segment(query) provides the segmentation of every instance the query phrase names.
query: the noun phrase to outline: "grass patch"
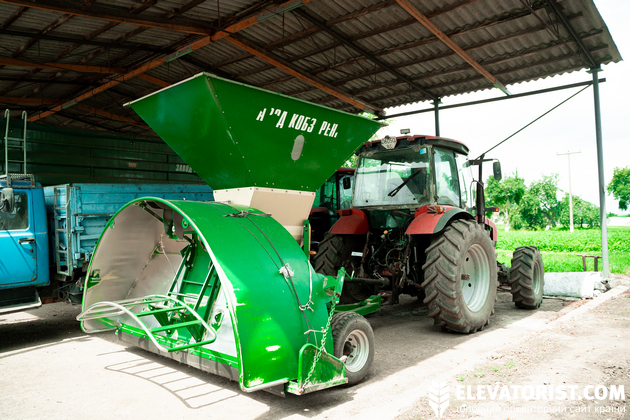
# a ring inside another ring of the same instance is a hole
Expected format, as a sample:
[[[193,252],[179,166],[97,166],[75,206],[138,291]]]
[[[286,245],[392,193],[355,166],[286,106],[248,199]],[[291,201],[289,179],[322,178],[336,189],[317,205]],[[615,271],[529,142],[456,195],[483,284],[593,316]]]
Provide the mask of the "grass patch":
[[[601,255],[601,231],[597,229],[576,229],[574,233],[562,230],[536,231],[512,231],[506,232],[500,231],[497,246],[498,261],[510,265],[513,250],[521,246],[536,246],[541,250],[545,272],[582,272],[582,258],[577,254]],[[609,245],[609,263],[611,272],[621,274],[630,275],[630,227],[610,227],[608,231]],[[594,265],[592,259],[587,259],[587,270],[594,270]],[[601,259],[598,266],[601,271]]]

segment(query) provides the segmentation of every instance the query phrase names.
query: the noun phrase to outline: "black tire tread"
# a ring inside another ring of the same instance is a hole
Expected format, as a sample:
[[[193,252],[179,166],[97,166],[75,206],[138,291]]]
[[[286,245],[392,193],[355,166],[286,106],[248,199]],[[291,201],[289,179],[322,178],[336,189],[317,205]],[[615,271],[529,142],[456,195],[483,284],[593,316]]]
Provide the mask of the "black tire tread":
[[[544,286],[544,271],[541,254],[537,247],[530,246],[516,248],[513,254],[508,282],[510,286],[513,299],[516,307],[526,309],[536,309],[541,306],[542,298],[542,290]],[[537,295],[535,291],[533,282],[535,266],[538,259],[541,271],[541,292]]]
[[[336,276],[339,269],[355,248],[365,241],[365,237],[361,235],[338,235],[327,233],[324,238],[320,243],[318,252],[313,256],[312,261],[314,270],[320,274]],[[367,298],[372,294],[369,288],[355,284],[344,285],[340,299],[340,304],[352,304]]]
[[[424,281],[421,286],[425,289],[426,297],[424,301],[428,306],[429,311],[428,316],[433,318],[435,325],[451,331],[463,333],[472,333],[483,329],[489,322],[489,317],[494,313],[494,302],[496,298],[497,277],[496,272],[496,257],[494,250],[489,257],[495,261],[490,261],[490,283],[489,294],[492,299],[491,309],[484,318],[484,322],[473,322],[467,318],[461,305],[466,305],[457,296],[457,285],[461,280],[457,278],[461,254],[467,250],[462,249],[462,245],[472,236],[478,236],[479,240],[487,241],[486,246],[492,247],[492,243],[484,228],[472,220],[457,220],[450,225],[440,234],[435,237],[426,251],[426,261],[423,266],[424,274]]]

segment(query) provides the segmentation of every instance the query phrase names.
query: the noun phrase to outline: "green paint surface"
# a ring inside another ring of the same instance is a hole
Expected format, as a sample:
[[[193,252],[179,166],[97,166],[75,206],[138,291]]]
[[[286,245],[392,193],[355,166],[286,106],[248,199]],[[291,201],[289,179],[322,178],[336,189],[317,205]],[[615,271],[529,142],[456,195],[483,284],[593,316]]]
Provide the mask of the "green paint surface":
[[[378,122],[265,90],[202,73],[187,80],[130,103],[130,105],[164,141],[214,189],[222,189],[254,186],[309,191],[316,191],[345,161],[349,156],[372,136],[382,126]]]

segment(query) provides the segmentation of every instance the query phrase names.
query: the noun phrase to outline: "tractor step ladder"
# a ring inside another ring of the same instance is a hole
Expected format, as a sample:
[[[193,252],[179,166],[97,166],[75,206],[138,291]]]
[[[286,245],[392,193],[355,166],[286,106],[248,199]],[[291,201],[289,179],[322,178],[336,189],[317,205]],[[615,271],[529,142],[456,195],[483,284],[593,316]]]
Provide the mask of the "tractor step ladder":
[[[207,322],[210,312],[218,294],[220,284],[215,266],[211,262],[208,269],[208,273],[203,282],[190,280],[185,277],[188,273],[187,267],[194,256],[194,248],[191,244],[186,249],[167,296],[153,295],[138,299],[132,299],[114,302],[100,302],[93,305],[77,317],[78,321],[83,321],[110,318],[103,323],[111,325],[104,329],[96,330],[89,332],[97,332],[115,329],[119,321],[113,319],[125,314],[131,317],[158,349],[168,352],[177,351],[202,346],[214,342],[216,338],[216,331]],[[165,340],[169,335],[173,335],[176,330],[187,330],[191,338],[190,342],[185,344],[170,346],[170,340]],[[144,321],[148,317],[155,320],[161,325],[151,327]],[[194,300],[194,304],[186,303]],[[160,335],[156,333],[166,333],[166,335]]]
[[[9,109],[6,109],[4,115],[6,122],[5,134],[3,139],[4,147],[4,175],[0,177],[6,179],[7,187],[11,187],[11,182],[17,180],[28,180],[33,186],[34,180],[32,175],[26,173],[26,144],[27,122],[27,115],[26,111],[22,111],[22,118],[24,122],[22,137],[13,137],[9,136],[10,126],[10,113]],[[17,172],[9,173],[9,166],[12,164],[17,164],[21,167]],[[19,152],[19,159],[10,159],[9,155],[10,151]]]
[[[72,229],[72,220],[67,216],[70,214],[71,192],[70,184],[53,187],[53,213],[54,239],[55,246],[54,253],[57,271],[59,273],[67,276],[71,276],[74,269],[74,257],[70,248]],[[63,188],[65,191],[65,204],[61,200]],[[62,257],[64,257],[66,270],[62,270]],[[65,237],[65,245],[63,240]]]

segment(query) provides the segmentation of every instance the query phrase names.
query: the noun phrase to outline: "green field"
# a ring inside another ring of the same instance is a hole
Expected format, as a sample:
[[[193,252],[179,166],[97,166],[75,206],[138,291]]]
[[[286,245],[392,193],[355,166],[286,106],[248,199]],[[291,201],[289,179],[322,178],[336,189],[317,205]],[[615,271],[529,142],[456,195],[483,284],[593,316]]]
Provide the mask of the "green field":
[[[577,229],[573,232],[552,230],[548,231],[513,231],[505,232],[499,227],[497,251],[499,262],[510,265],[513,249],[522,246],[536,246],[542,251],[545,272],[573,272],[582,271],[582,258],[577,254],[601,255],[601,231],[597,229]],[[611,273],[630,275],[630,227],[608,227],[609,264]],[[587,269],[593,271],[593,259],[587,259]],[[601,260],[599,260],[599,269],[601,272]]]

